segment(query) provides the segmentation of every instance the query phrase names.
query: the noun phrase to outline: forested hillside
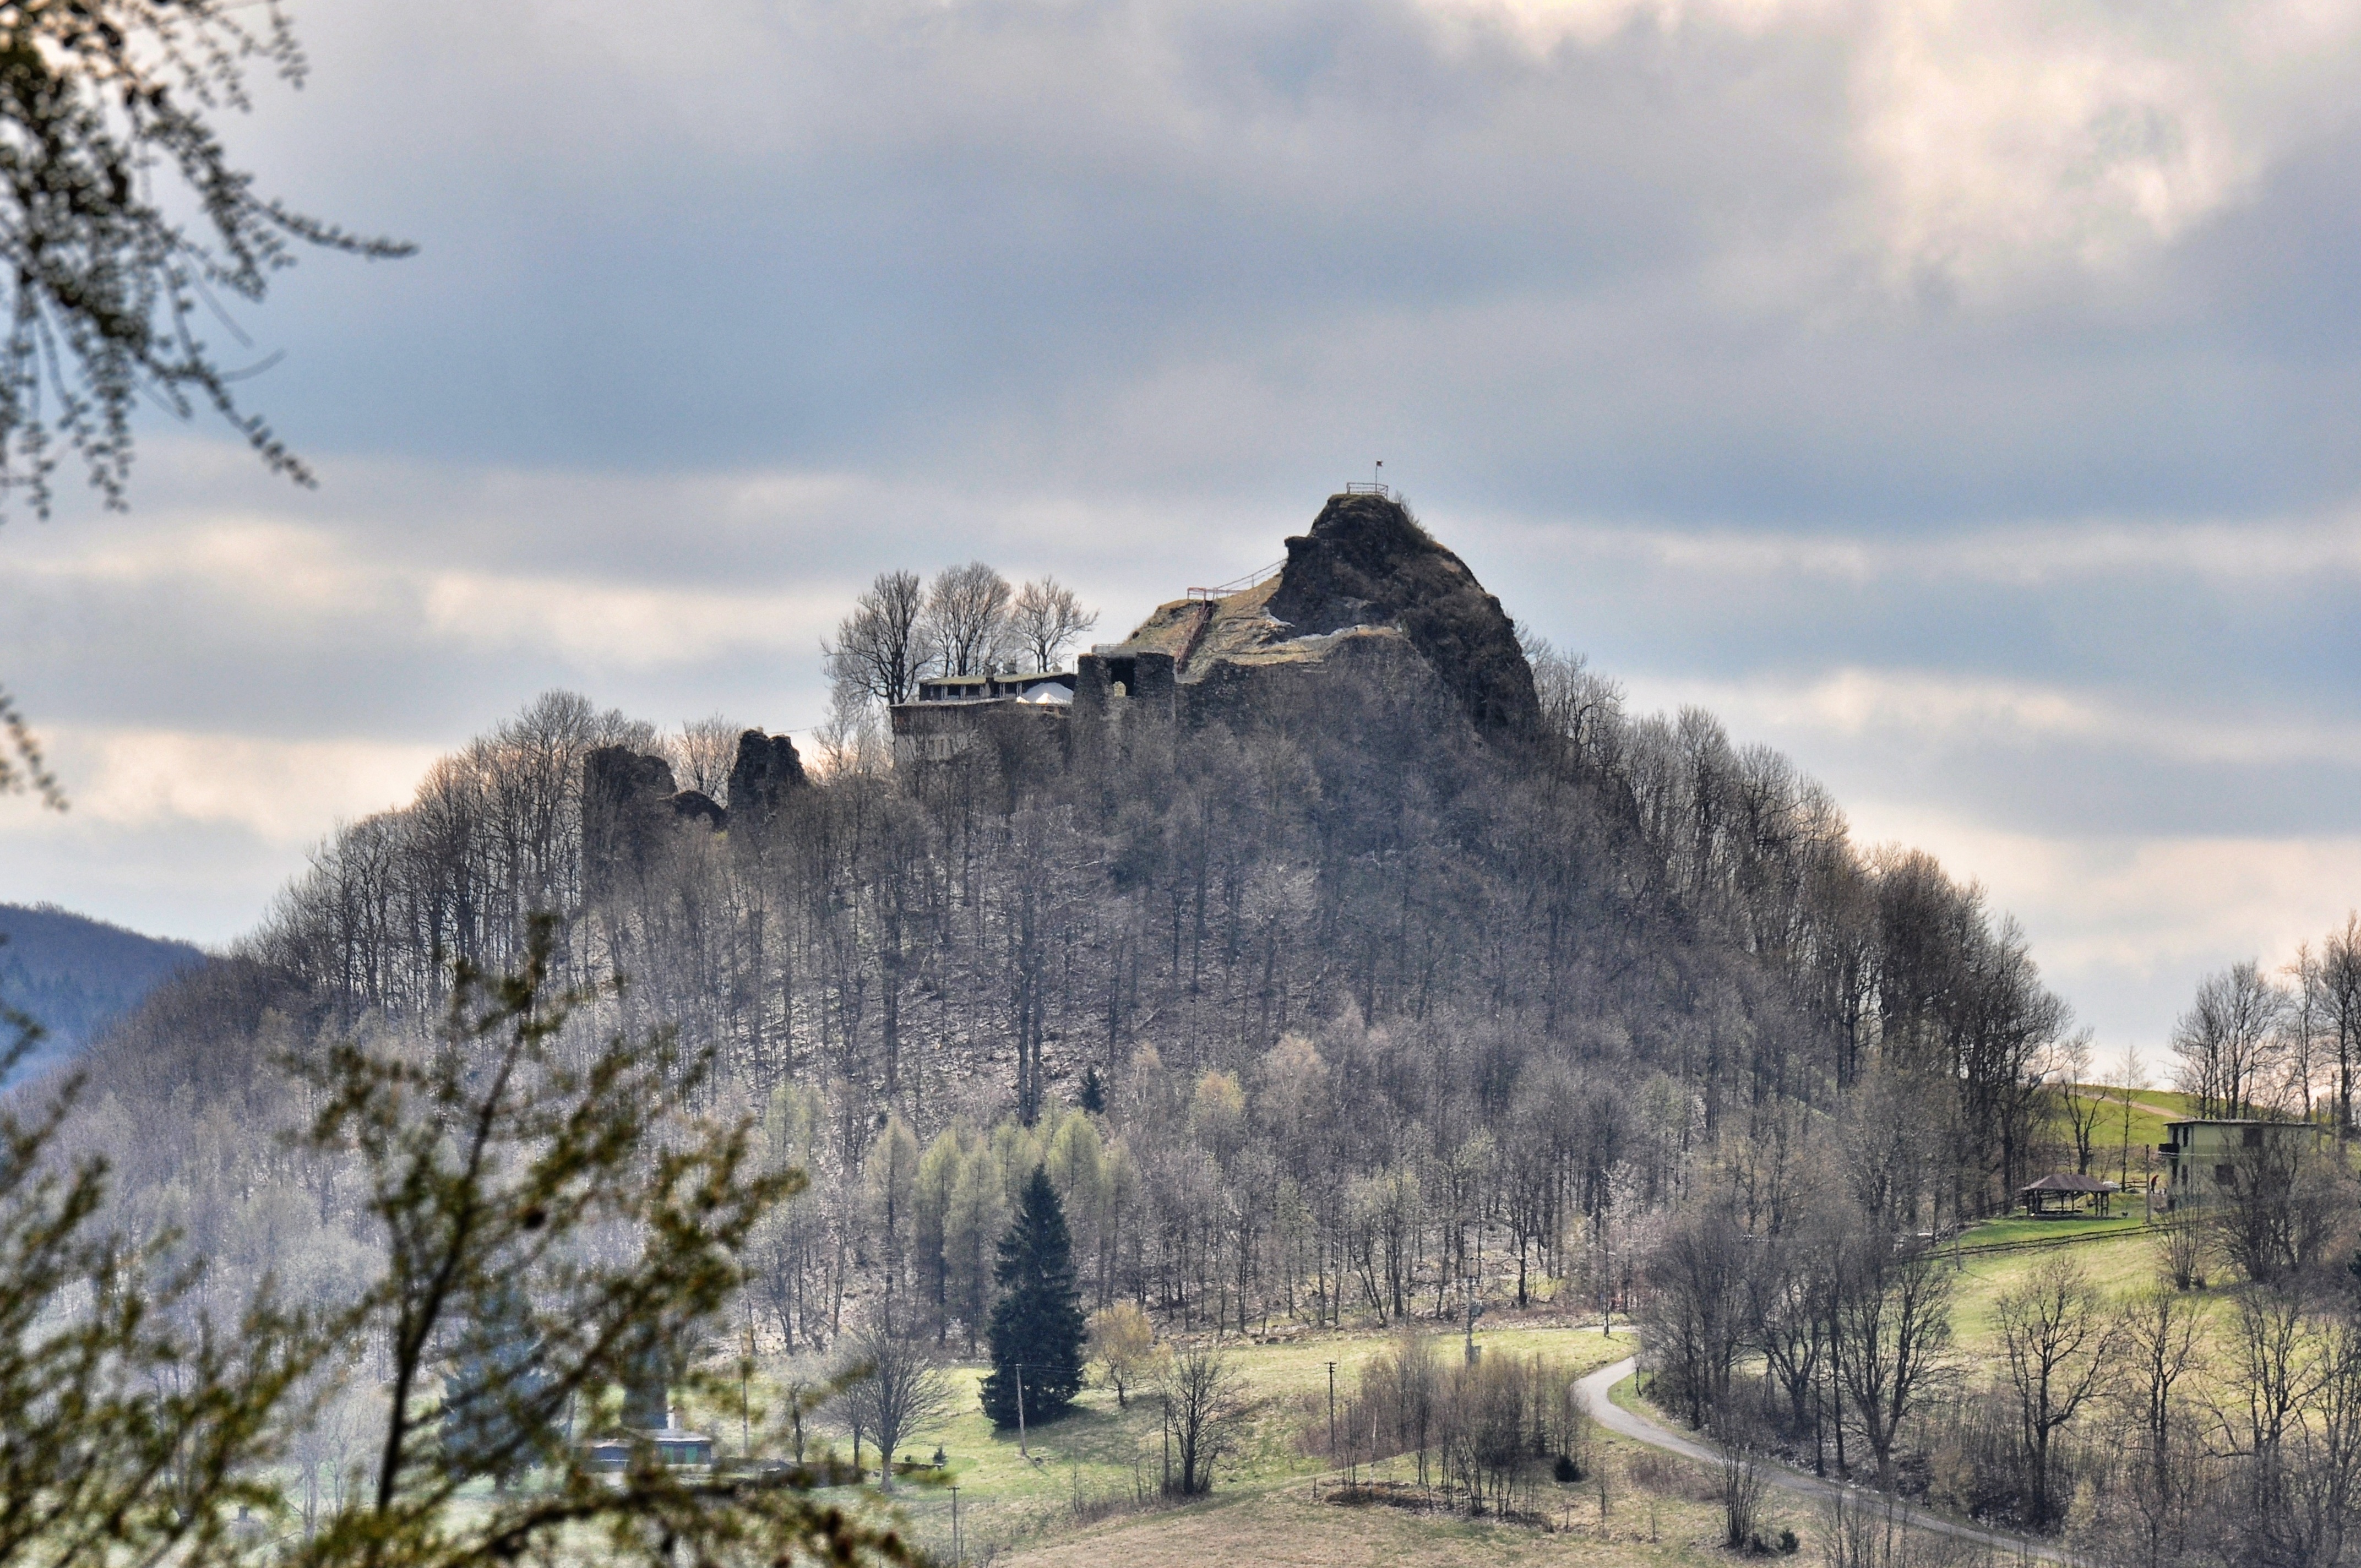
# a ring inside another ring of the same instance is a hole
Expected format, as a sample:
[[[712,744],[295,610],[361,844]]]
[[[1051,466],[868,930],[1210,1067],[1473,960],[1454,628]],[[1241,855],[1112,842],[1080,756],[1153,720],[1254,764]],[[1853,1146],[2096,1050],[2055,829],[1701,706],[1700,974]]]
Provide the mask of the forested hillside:
[[[2135,1078],[2102,1099],[2015,927],[1922,853],[1853,844],[1838,806],[1775,751],[1734,744],[1708,714],[1632,715],[1610,680],[1526,637],[1466,567],[1390,499],[1334,497],[1270,577],[1173,601],[1045,686],[1008,662],[1049,663],[1092,618],[1051,580],[1015,589],[985,565],[879,575],[829,644],[837,709],[808,756],[784,738],[711,720],[675,733],[554,692],[432,770],[410,806],[342,828],[236,953],[174,979],[90,1055],[91,1086],[62,1142],[113,1161],[115,1220],[206,1262],[175,1312],[234,1313],[266,1274],[295,1298],[353,1300],[393,1262],[376,1221],[402,1208],[361,1143],[330,1137],[356,1081],[426,1085],[455,1105],[478,1092],[484,977],[548,958],[548,985],[496,993],[530,1025],[532,1082],[601,1091],[637,1138],[643,1099],[742,1180],[796,1167],[809,1190],[736,1232],[678,1333],[631,1351],[627,1416],[656,1426],[670,1380],[757,1361],[774,1387],[808,1388],[844,1355],[974,1354],[1006,1303],[1004,1243],[1022,1205],[1071,1260],[1080,1312],[1101,1308],[1133,1341],[1466,1319],[1469,1306],[1637,1317],[1658,1401],[1738,1454],[1770,1451],[2128,1563],[2337,1563],[2361,1470],[2352,1163],[2317,1111],[2349,1104],[2349,932],[2287,992],[2248,966],[2207,984],[2175,1042],[2196,1101],[2290,1118],[2221,1156],[2194,1207],[2083,1249],[1981,1283],[1956,1238],[2047,1170],[2090,1170],[2103,1114],[2130,1171]],[[573,1309],[487,1282],[477,1351],[357,1335],[357,1388],[411,1368],[465,1389],[520,1312],[557,1333]],[[1388,1430],[1422,1453],[1426,1421],[1402,1404]],[[620,1230],[567,1245],[613,1268]]]
[[[343,1036],[423,1032],[442,1011],[452,962],[510,963],[533,910],[558,912],[567,975],[628,977],[598,1027],[668,1023],[720,1056],[714,1103],[762,1116],[773,1150],[815,1180],[764,1239],[757,1293],[771,1333],[788,1345],[832,1337],[851,1299],[905,1293],[937,1332],[972,1336],[989,1288],[981,1273],[1016,1185],[1044,1157],[1070,1201],[1086,1286],[1101,1300],[1131,1296],[1181,1324],[1437,1310],[1465,1272],[1520,1301],[1543,1288],[1620,1290],[1643,1225],[1711,1170],[1732,1172],[1746,1227],[1774,1226],[1812,1130],[1872,1095],[1884,1206],[1914,1230],[1993,1211],[2026,1174],[2039,1109],[2035,1057],[2063,1022],[2015,929],[1924,855],[1854,845],[1838,806],[1774,751],[1734,744],[1709,714],[1636,717],[1584,662],[1519,639],[1497,603],[1398,506],[1339,499],[1251,605],[1262,641],[1201,683],[1228,696],[1053,724],[979,722],[974,746],[948,762],[895,767],[848,721],[819,758],[751,733],[735,754],[714,725],[676,736],[558,692],[433,768],[412,806],[340,829],[237,955],[168,987],[100,1058],[81,1135],[117,1155],[129,1203],[171,1215],[230,1270],[292,1247],[332,1275],[356,1197],[255,1133],[301,1111],[273,1060]],[[1293,604],[1333,622],[1297,641],[1269,607]]]
[[[78,1053],[167,978],[203,961],[203,954],[191,944],[151,938],[49,905],[0,905],[0,1000],[33,1019],[44,1033],[39,1044],[9,1078],[23,1078]]]

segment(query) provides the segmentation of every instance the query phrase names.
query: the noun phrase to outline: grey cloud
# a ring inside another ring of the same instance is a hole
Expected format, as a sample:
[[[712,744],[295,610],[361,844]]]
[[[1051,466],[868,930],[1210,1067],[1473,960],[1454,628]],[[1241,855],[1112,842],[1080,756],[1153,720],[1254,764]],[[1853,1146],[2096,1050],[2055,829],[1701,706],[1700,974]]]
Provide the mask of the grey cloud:
[[[289,361],[248,388],[325,477],[316,496],[277,490],[214,439],[159,426],[146,450],[136,516],[0,529],[0,671],[55,723],[455,743],[552,684],[668,721],[717,708],[778,728],[819,717],[817,639],[873,571],[978,556],[1074,581],[1116,627],[1180,587],[1264,564],[1334,485],[1379,455],[1512,611],[1646,690],[1800,686],[1849,669],[2038,686],[2128,720],[2104,734],[1835,730],[1734,707],[1741,738],[1777,739],[1849,797],[1924,797],[2004,832],[2353,834],[2355,769],[2331,753],[2197,759],[2137,733],[2138,722],[2338,731],[2361,724],[2361,582],[2316,543],[2360,492],[2357,126],[2352,37],[2325,36],[2295,64],[2268,54],[2239,7],[2182,7],[2126,41],[2109,6],[2046,6],[2038,23],[2122,79],[2043,146],[2088,161],[2086,189],[2048,165],[1978,186],[1979,122],[1930,122],[1923,171],[1895,165],[1877,82],[1958,57],[2011,81],[2025,7],[1630,5],[1595,33],[1525,36],[1479,6],[1303,0],[1233,4],[713,4],[666,13],[611,4],[427,4],[309,13],[314,81],[237,127],[238,146],[298,204],[423,242],[418,259],[384,267],[309,258],[247,324]],[[236,853],[215,828],[191,828],[181,870],[162,828],[120,840],[112,865],[154,864],[159,910]],[[2125,208],[2091,126],[2154,125],[2124,156],[2161,161],[2162,215]],[[228,527],[260,528],[282,555],[243,573],[152,554]],[[502,593],[555,597],[615,620],[612,650],[531,619],[494,627]],[[2202,544],[2141,554],[2140,529],[2205,529]],[[675,647],[643,622],[658,602],[692,607]]]
[[[1535,52],[1499,27],[1443,26],[1415,5],[719,7],[632,59],[624,12],[318,17],[321,91],[306,96],[301,137],[258,125],[258,152],[282,156],[307,198],[417,234],[427,253],[397,268],[307,267],[269,323],[302,352],[261,389],[315,444],[478,460],[649,466],[844,463],[1136,494],[1182,471],[1231,494],[1294,480],[1288,452],[1397,433],[1488,500],[1679,518],[1773,517],[1870,529],[1941,526],[2111,506],[2166,513],[2311,505],[2361,487],[2356,451],[2331,413],[2356,389],[2344,328],[2290,343],[2292,323],[2345,308],[2334,270],[2273,264],[2286,239],[2352,209],[2353,127],[2334,119],[2180,243],[2094,271],[2050,268],[1993,302],[1942,286],[1898,297],[1875,275],[1853,74],[1872,13],[1754,30],[1635,20],[1598,40]],[[1160,422],[1159,388],[1233,386],[1235,416]],[[416,38],[489,32],[486,49],[426,73]],[[376,148],[397,132],[405,154],[390,171]]]

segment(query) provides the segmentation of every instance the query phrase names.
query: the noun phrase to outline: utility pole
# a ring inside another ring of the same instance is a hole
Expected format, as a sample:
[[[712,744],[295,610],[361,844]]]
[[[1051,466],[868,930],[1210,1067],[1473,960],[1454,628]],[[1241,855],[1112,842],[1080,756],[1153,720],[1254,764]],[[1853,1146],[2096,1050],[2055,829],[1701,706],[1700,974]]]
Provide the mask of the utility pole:
[[[1015,1365],[1016,1379],[1016,1405],[1020,1435],[1020,1456],[1030,1459],[1027,1445],[1024,1393],[1022,1378],[1023,1364],[1019,1363]]]
[[[1336,1363],[1332,1360],[1325,1363],[1328,1378],[1329,1431],[1331,1464],[1334,1469],[1336,1446],[1335,1377]]]
[[[741,1452],[751,1457],[751,1423],[750,1378],[755,1346],[751,1314],[751,1298],[745,1302],[746,1353],[741,1362]]]
[[[1463,1276],[1464,1299],[1465,1358],[1470,1364],[1477,1359],[1477,1350],[1473,1340],[1473,1325],[1477,1310],[1475,1299],[1476,1277],[1472,1275]]]

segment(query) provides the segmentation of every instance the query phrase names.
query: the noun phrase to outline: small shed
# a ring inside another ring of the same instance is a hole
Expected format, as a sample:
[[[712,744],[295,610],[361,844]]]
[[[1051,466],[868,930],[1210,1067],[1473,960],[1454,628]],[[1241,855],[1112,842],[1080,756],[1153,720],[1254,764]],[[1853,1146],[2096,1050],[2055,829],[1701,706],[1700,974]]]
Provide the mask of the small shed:
[[[2029,1218],[2064,1217],[2085,1212],[2086,1205],[2094,1198],[2097,1212],[2103,1215],[2109,1213],[2112,1195],[2120,1190],[2118,1184],[2079,1174],[2055,1173],[2042,1178],[2022,1189],[2020,1195]]]

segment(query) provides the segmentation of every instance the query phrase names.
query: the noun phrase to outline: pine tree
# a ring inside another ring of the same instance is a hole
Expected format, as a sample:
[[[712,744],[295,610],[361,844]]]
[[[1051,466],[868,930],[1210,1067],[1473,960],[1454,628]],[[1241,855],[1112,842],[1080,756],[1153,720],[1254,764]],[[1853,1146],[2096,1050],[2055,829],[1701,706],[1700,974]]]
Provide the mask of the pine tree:
[[[554,1396],[539,1363],[545,1351],[534,1334],[527,1299],[511,1280],[494,1283],[478,1315],[457,1334],[445,1375],[442,1410],[442,1463],[457,1474],[490,1475],[502,1490],[524,1474],[533,1453],[547,1448],[564,1401],[562,1393]]]
[[[994,1277],[1002,1293],[991,1314],[988,1330],[993,1368],[982,1385],[983,1408],[997,1427],[1016,1426],[1019,1365],[1027,1422],[1046,1420],[1062,1411],[1082,1387],[1086,1325],[1079,1302],[1071,1255],[1071,1237],[1062,1207],[1044,1169],[1036,1168],[1024,1190],[1017,1215],[1000,1243]]]

